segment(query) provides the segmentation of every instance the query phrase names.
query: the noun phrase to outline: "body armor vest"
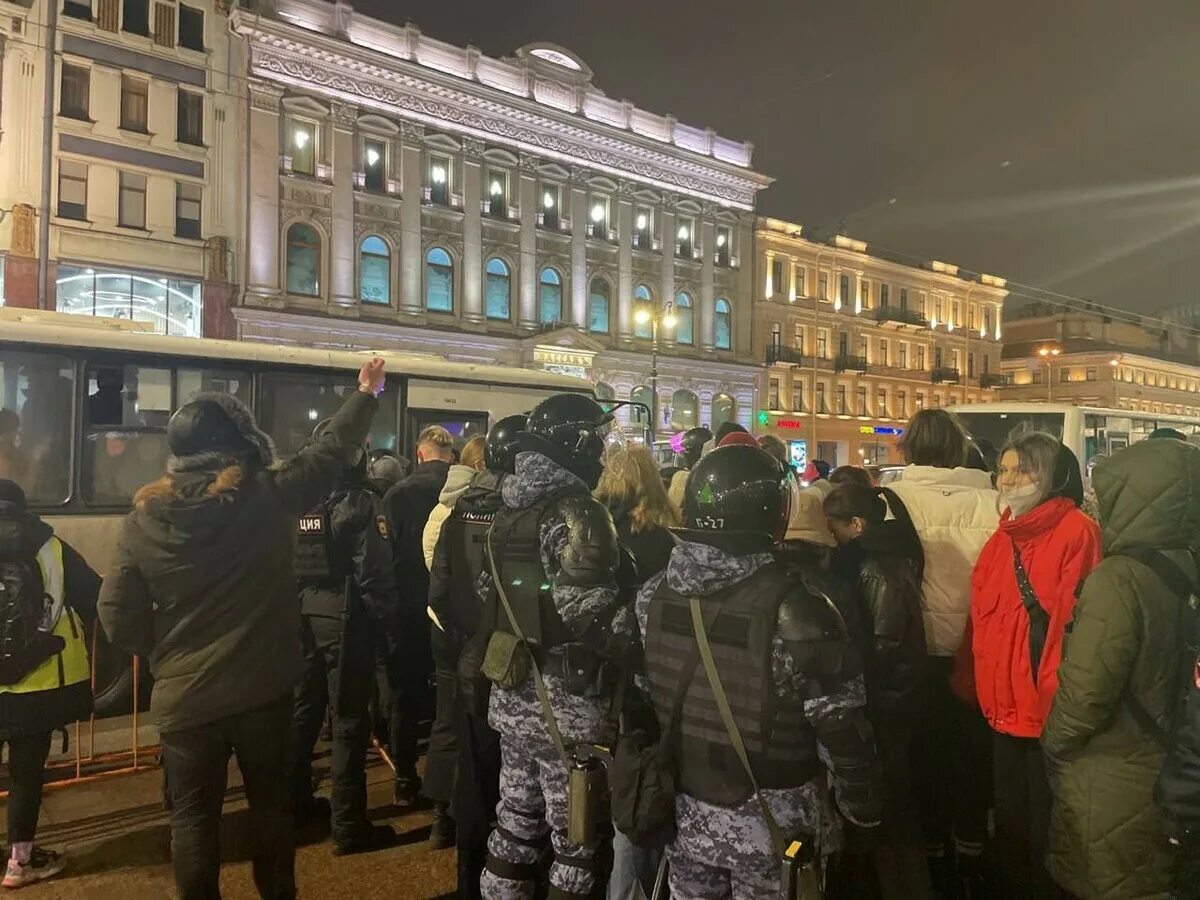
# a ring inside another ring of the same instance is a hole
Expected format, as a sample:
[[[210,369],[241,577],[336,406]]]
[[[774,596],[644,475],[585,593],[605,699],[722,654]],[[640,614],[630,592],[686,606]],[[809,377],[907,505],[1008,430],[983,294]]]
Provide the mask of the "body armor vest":
[[[322,502],[311,511],[301,516],[298,521],[298,536],[295,560],[295,571],[298,583],[301,588],[312,586],[332,586],[336,580],[334,562],[332,526],[326,503]]]
[[[497,514],[504,506],[501,493],[497,491],[466,508],[460,503],[451,513],[443,532],[449,559],[449,601],[454,627],[463,634],[472,635],[478,630],[480,619],[480,605],[477,592],[479,577],[487,565],[485,553],[487,535]]]
[[[733,586],[700,599],[715,663],[759,784],[764,789],[797,787],[811,780],[819,769],[815,734],[807,722],[801,698],[781,698],[776,694],[772,660],[779,605],[796,586],[779,565],[771,564]],[[690,674],[686,667],[697,651],[689,599],[671,589],[664,578],[650,603],[645,646],[645,663],[654,706],[660,722],[670,721],[673,702],[682,678],[692,677],[676,725],[675,757],[681,790],[701,801],[735,807],[753,796],[753,788],[730,742],[701,662]]]
[[[544,651],[576,640],[564,623],[555,606],[548,577],[541,563],[540,542],[541,523],[545,514],[559,499],[559,495],[551,495],[524,509],[503,508],[494,518],[490,532],[496,566],[512,611],[530,644]],[[483,611],[482,625],[490,630],[515,633],[493,584]]]

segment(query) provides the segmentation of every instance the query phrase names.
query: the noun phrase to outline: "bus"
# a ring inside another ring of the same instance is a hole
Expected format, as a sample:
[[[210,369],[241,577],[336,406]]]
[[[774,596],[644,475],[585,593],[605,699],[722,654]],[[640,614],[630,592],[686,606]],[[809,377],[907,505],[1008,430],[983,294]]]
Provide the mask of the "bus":
[[[1176,415],[1050,403],[1025,401],[988,403],[957,406],[950,408],[961,420],[974,439],[987,441],[999,451],[1011,436],[1022,431],[1041,431],[1054,435],[1076,454],[1086,478],[1095,462],[1146,438],[1158,428],[1171,428],[1180,432],[1191,442],[1200,444],[1200,419]]]
[[[25,488],[30,506],[101,573],[106,572],[119,530],[117,520],[128,511],[134,492],[166,471],[166,423],[177,408],[201,391],[227,391],[247,404],[284,458],[297,452],[320,421],[332,415],[357,384],[356,373],[366,358],[377,354],[387,361],[387,385],[369,437],[370,449],[386,449],[413,458],[412,446],[421,430],[436,423],[447,428],[459,443],[484,433],[499,417],[526,412],[549,394],[572,391],[594,396],[594,386],[582,379],[541,371],[449,361],[432,355],[321,350],[271,344],[166,336],[145,332],[138,323],[0,307],[0,478],[13,478]],[[106,688],[128,664],[128,659],[111,664],[98,660],[97,708],[103,712]]]

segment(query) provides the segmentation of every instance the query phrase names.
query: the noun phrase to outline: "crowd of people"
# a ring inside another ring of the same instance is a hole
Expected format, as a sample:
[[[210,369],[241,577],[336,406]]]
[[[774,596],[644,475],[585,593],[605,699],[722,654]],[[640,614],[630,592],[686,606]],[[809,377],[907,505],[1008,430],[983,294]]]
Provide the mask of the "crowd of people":
[[[294,898],[296,829],[328,819],[334,855],[384,850],[397,836],[367,816],[366,759],[373,734],[394,770],[395,806],[433,805],[432,847],[457,850],[458,896],[491,900],[839,898],[1073,898],[1105,900],[1200,897],[1200,669],[1195,595],[1200,593],[1200,450],[1175,435],[1158,435],[1102,460],[1086,483],[1073,452],[1048,433],[1018,433],[1001,449],[977,446],[951,412],[923,410],[905,428],[902,477],[879,488],[864,469],[814,463],[794,473],[784,444],[731,423],[683,434],[673,465],[660,470],[648,448],[625,443],[610,414],[585,395],[556,395],[461,445],[437,425],[417,436],[415,466],[363,446],[385,380],[380,360],[363,365],[358,388],[295,456],[282,461],[245,406],[226,394],[201,394],[171,416],[167,473],[137,493],[104,580],[28,509],[17,481],[0,479],[0,739],[9,746],[9,888],[58,874],[64,860],[34,842],[51,732],[89,712],[86,633],[96,619],[110,642],[148,660],[154,681],[150,710],[160,730],[175,879],[181,900],[220,897],[218,829],[230,758],[236,756],[250,805],[253,877],[262,898]],[[316,796],[311,757],[326,721],[332,746],[329,800]],[[431,717],[428,751],[418,776],[420,724]]]

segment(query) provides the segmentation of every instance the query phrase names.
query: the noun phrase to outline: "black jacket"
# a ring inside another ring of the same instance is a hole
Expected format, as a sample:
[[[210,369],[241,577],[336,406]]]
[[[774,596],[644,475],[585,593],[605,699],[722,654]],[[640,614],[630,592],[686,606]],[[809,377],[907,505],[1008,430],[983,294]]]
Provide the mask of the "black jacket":
[[[447,534],[454,532],[449,526],[451,521],[465,513],[479,513],[496,512],[504,506],[500,491],[505,474],[491,471],[482,471],[474,478],[471,484],[458,499],[438,539],[430,572],[429,606],[445,631],[459,639],[464,639],[474,635],[478,627],[480,615],[480,602],[476,586],[480,572],[472,572],[463,580],[471,582],[468,589],[456,591],[454,585],[460,573],[452,572],[452,554],[446,543]]]
[[[422,542],[424,528],[445,484],[451,464],[441,461],[432,461],[419,464],[412,474],[390,489],[384,499],[384,506],[392,533],[395,580],[399,594],[399,614],[402,620],[409,623],[425,618],[425,610],[428,603],[430,580],[424,557]]]
[[[382,504],[370,488],[362,484],[346,484],[336,489],[325,502],[330,525],[331,550],[338,570],[349,576],[354,594],[350,601],[354,610],[362,609],[373,633],[388,647],[395,646],[398,629],[398,598],[394,574],[392,545],[389,526],[382,512]],[[301,587],[301,608],[303,614],[336,617],[342,616],[343,591],[310,585]]]
[[[0,692],[0,740],[48,732],[62,727],[69,723],[87,718],[92,709],[91,686],[85,682],[81,685],[23,694]],[[0,558],[34,558],[43,545],[54,533],[52,528],[35,516],[6,503],[0,503]],[[79,615],[89,630],[95,624],[97,600],[101,584],[101,578],[70,545],[59,539],[62,547],[64,576],[64,602]]]
[[[292,692],[301,672],[300,615],[293,564],[298,517],[327,496],[342,473],[348,453],[364,442],[378,403],[374,397],[355,390],[341,407],[327,432],[288,461],[270,469],[229,468],[169,475],[141,490],[122,527],[111,568],[104,581],[99,604],[100,621],[111,642],[149,659],[155,681],[150,708],[162,732],[193,728],[270,703]]]
[[[655,526],[639,531],[634,531],[630,516],[623,509],[611,510],[617,529],[618,538],[622,546],[628,550],[636,566],[636,581],[639,586],[653,576],[665,570],[675,543],[668,530]]]
[[[913,713],[926,662],[925,636],[920,603],[924,553],[914,530],[895,520],[888,520],[870,528],[863,536],[836,551],[833,568],[848,582],[857,585],[859,616],[865,627],[867,646],[867,686],[872,714],[902,718]]]

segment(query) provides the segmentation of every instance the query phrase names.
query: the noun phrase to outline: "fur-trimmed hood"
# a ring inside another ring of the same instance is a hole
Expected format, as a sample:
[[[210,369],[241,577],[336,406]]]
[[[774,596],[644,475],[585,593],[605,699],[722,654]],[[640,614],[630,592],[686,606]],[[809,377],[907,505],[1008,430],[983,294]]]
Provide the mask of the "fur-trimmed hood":
[[[219,472],[236,463],[245,462],[255,463],[264,468],[269,468],[277,462],[277,452],[272,438],[260,429],[249,409],[233,395],[220,392],[205,392],[196,395],[173,415],[168,427],[168,442],[172,450],[167,465],[168,473],[191,472]],[[240,440],[257,459],[246,459],[247,455],[229,446],[221,439],[229,435],[211,436],[199,433],[216,426],[223,431],[228,430],[229,423]],[[180,447],[189,445],[211,446],[198,452],[180,452]],[[228,423],[213,420],[214,407],[225,417]]]
[[[179,502],[199,496],[216,497],[232,493],[239,487],[245,476],[245,470],[240,465],[229,465],[217,472],[215,477],[210,481],[194,475],[177,478],[167,474],[139,489],[133,499],[133,507],[139,508],[166,503]]]

